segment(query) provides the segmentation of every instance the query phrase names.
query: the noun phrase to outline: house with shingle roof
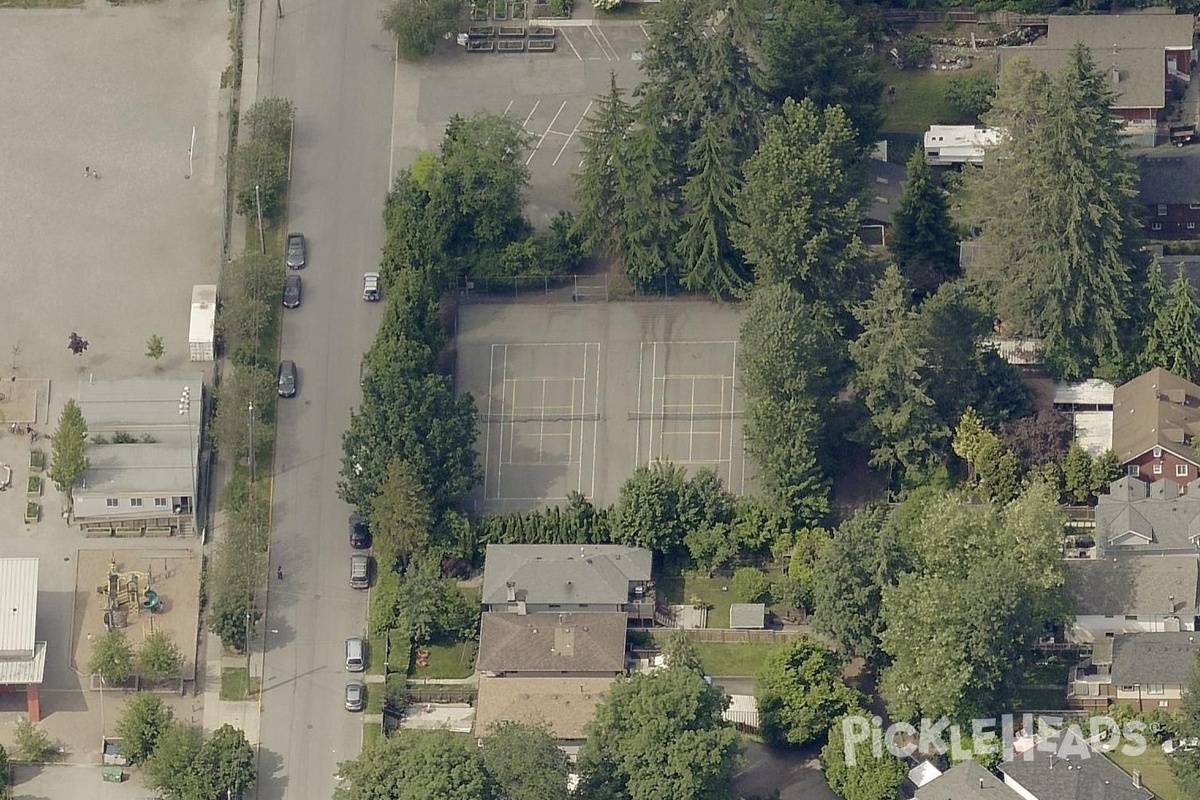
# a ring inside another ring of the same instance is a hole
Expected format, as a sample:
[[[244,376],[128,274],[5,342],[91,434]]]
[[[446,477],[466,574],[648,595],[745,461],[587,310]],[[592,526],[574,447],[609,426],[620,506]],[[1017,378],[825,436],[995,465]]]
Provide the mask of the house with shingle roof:
[[[1176,557],[1124,555],[1107,558],[1066,561],[1065,593],[1074,604],[1075,620],[1067,636],[1074,642],[1090,643],[1116,633],[1195,631],[1200,600],[1200,559],[1194,555]]]
[[[1021,796],[1012,789],[1006,787],[1003,781],[975,760],[971,759],[959,763],[919,787],[915,794],[916,800],[1021,800]]]
[[[1141,711],[1159,708],[1172,709],[1179,705],[1191,670],[1200,654],[1200,642],[1193,631],[1147,633],[1120,633],[1097,641],[1092,654],[1072,670],[1068,687],[1068,704],[1073,708],[1102,712],[1114,703],[1123,703]]]
[[[1036,67],[1051,74],[1059,72],[1068,62],[1069,55],[1078,42],[1088,48],[1096,65],[1106,76],[1114,95],[1112,112],[1126,122],[1126,132],[1153,146],[1156,124],[1165,118],[1164,112],[1173,87],[1189,81],[1193,56],[1194,16],[1190,14],[1174,14],[1168,8],[1154,11],[1114,15],[1053,15],[1048,17],[1046,38],[1029,45],[999,48],[1001,66],[1016,58],[1025,57]]]
[[[650,596],[652,553],[648,549],[618,545],[521,545],[491,544],[486,547],[482,601],[487,611],[528,613],[577,611],[590,612],[632,612],[641,610]],[[652,601],[646,617],[653,619]]]
[[[498,612],[482,614],[479,650],[476,665],[478,672],[486,676],[556,677],[568,674],[584,677],[613,677],[625,670],[626,616],[620,613],[542,613],[521,615]]]
[[[1165,480],[1185,486],[1200,477],[1200,455],[1196,451],[1197,437],[1200,433],[1200,386],[1161,368],[1156,368],[1118,387],[1114,393],[1112,447],[1127,475],[1152,481]]]
[[[1101,753],[1096,751],[1071,727],[1044,736],[1020,737],[1014,745],[1014,757],[998,765],[1005,785],[1027,800],[1154,800],[1154,796],[1141,785],[1140,775],[1126,773]]]

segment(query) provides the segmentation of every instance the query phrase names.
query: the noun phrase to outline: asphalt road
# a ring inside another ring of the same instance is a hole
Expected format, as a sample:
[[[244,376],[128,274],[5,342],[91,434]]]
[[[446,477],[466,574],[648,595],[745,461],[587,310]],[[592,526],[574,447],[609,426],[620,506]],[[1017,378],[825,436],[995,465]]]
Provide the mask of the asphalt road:
[[[381,210],[389,182],[394,77],[393,44],[380,28],[377,3],[348,3],[343,0],[281,0],[284,17],[277,20],[275,3],[265,0],[258,97],[281,96],[293,100],[297,110],[289,217],[289,229],[304,232],[310,241],[301,308],[283,312],[282,357],[296,361],[299,369],[298,396],[279,403],[272,562],[283,567],[285,579],[273,582],[267,615],[259,797],[263,800],[328,800],[334,788],[338,763],[360,753],[362,716],[344,711],[344,638],[364,632],[367,593],[349,588],[348,508],[336,495],[343,432],[348,423],[350,408],[359,402],[358,366],[376,331],[382,306],[362,301],[362,273],[377,267],[383,236]]]

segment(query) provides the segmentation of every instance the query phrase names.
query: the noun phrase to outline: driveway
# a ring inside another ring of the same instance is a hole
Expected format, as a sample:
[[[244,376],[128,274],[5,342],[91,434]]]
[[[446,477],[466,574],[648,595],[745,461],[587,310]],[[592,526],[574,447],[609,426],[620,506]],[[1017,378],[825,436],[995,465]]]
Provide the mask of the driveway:
[[[759,795],[766,797],[776,790],[780,791],[779,800],[841,800],[829,787],[820,768],[818,748],[809,748],[793,751],[774,750],[753,742],[746,742],[744,746],[745,765],[734,775],[733,787],[736,798],[747,798]]]

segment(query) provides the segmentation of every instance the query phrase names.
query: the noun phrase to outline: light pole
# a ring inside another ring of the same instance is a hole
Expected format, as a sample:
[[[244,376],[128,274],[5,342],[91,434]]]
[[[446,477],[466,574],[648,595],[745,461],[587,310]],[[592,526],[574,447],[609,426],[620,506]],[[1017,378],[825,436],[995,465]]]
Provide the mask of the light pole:
[[[257,218],[260,237],[260,247],[263,254],[266,255],[262,207],[261,200],[261,189],[259,185],[255,185],[256,199]]]
[[[253,500],[254,488],[254,459],[255,455],[254,451],[253,430],[254,407],[251,401],[248,407],[248,456],[249,478],[249,496]]]
[[[179,402],[178,411],[180,416],[187,415],[187,422],[189,446],[189,468],[191,472],[192,496],[190,505],[194,536],[196,532],[198,513],[198,482],[197,477],[198,467],[193,440],[190,395],[190,386],[184,386]]]

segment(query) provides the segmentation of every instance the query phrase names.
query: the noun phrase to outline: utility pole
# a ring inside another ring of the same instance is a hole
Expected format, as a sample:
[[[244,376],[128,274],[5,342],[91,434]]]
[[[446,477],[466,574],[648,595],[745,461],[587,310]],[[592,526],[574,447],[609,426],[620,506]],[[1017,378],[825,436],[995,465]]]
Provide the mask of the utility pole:
[[[255,190],[256,194],[257,219],[260,236],[260,246],[262,254],[266,255],[265,244],[265,239],[260,186],[256,184]]]

